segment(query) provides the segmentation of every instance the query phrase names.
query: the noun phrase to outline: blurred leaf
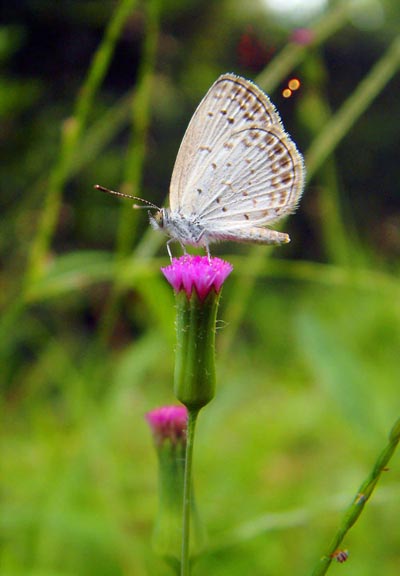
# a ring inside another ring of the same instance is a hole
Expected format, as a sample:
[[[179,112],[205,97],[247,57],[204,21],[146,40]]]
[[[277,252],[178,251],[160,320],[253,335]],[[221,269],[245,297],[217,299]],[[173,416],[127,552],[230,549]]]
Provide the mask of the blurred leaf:
[[[72,290],[78,290],[90,285],[95,282],[110,280],[115,272],[115,262],[112,253],[96,251],[82,251],[78,252],[72,252],[56,258],[46,267],[46,272],[41,279],[32,284],[26,294],[26,298],[28,302],[57,297]]]

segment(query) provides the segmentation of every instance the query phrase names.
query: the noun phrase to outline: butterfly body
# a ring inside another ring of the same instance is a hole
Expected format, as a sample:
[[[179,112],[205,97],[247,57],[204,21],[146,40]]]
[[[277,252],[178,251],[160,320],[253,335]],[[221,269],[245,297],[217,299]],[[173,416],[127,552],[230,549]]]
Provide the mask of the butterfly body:
[[[150,212],[149,215],[150,223],[153,229],[162,231],[166,234],[173,240],[180,242],[183,246],[187,244],[194,246],[201,246],[203,247],[208,245],[206,231],[204,227],[196,216],[186,216],[177,212],[173,212],[167,208],[163,208],[153,216]]]
[[[153,229],[162,231],[169,236],[171,241],[178,241],[182,246],[189,245],[197,247],[203,247],[209,250],[210,244],[221,241],[238,241],[246,243],[277,244],[289,243],[290,239],[287,234],[260,227],[245,228],[233,226],[228,230],[222,228],[217,225],[214,227],[204,227],[199,219],[195,216],[188,217],[177,212],[171,212],[169,209],[163,208],[154,215],[149,212],[150,223]]]

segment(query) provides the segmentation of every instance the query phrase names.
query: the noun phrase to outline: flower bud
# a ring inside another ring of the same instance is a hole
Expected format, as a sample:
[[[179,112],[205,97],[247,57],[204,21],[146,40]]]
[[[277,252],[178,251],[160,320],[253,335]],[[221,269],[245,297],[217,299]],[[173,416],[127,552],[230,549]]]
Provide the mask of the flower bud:
[[[174,289],[176,295],[177,309],[176,331],[177,337],[174,388],[175,396],[190,410],[197,411],[211,401],[215,393],[215,337],[216,317],[220,293],[223,283],[232,270],[232,265],[218,258],[185,255],[178,259],[174,259],[170,265],[161,270]]]

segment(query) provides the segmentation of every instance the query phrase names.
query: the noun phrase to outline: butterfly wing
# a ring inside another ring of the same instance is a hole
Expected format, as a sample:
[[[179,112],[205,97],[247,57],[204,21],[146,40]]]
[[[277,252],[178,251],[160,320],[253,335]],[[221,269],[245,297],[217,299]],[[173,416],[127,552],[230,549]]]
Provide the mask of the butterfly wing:
[[[266,128],[274,126],[281,127],[280,118],[273,105],[265,94],[253,83],[232,74],[225,74],[216,80],[200,103],[191,120],[185,134],[178,152],[171,180],[170,191],[170,207],[172,211],[179,211],[185,215],[197,213],[198,204],[204,201],[194,194],[193,183],[197,182],[205,167],[213,156],[218,156],[225,143],[235,134],[247,129],[258,127]]]
[[[216,154],[211,155],[194,177],[190,178],[194,209],[193,213],[211,235],[220,231],[270,224],[295,210],[301,195],[304,183],[304,173],[302,157],[281,126],[272,126],[264,128],[256,127],[241,130],[230,135]]]

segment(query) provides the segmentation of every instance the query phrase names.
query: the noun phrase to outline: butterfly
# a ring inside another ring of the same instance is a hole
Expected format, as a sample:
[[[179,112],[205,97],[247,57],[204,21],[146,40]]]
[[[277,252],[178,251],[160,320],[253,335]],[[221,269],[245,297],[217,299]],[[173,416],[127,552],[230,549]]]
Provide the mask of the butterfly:
[[[228,72],[216,80],[200,103],[189,124],[179,149],[172,175],[169,196],[169,208],[159,208],[148,201],[144,202],[158,211],[153,215],[149,213],[150,223],[153,228],[168,234],[167,250],[172,260],[169,242],[178,241],[185,250],[186,245],[204,247],[210,258],[210,245],[215,242],[226,241],[265,244],[283,244],[290,241],[288,234],[264,227],[295,211],[303,191],[305,171],[302,156],[284,129],[279,114],[266,94],[255,83]],[[122,196],[137,198],[109,190],[97,185],[98,189]]]

